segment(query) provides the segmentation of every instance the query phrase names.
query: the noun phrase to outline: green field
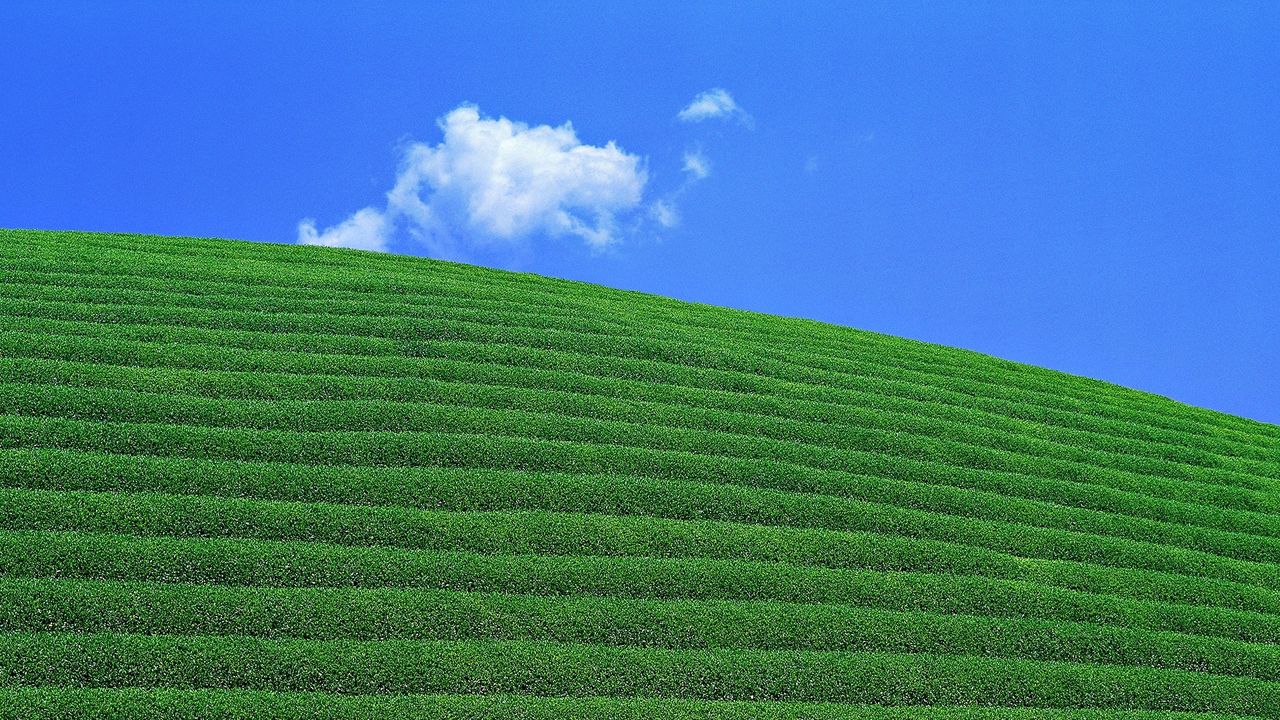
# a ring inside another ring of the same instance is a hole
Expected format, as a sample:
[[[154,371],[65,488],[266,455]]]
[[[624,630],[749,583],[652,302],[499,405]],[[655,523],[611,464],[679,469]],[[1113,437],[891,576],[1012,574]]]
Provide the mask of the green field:
[[[845,328],[458,264],[324,248],[112,234],[0,231],[0,718],[504,718],[884,720],[1193,720],[1280,717],[1280,427],[1187,406],[1154,395],[972,353]]]

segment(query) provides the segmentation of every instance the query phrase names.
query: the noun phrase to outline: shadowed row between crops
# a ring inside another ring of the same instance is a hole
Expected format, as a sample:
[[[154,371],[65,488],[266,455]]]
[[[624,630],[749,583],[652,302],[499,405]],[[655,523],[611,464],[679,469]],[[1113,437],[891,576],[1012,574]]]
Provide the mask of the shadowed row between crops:
[[[58,686],[0,688],[0,718],[7,720],[97,720],[104,717],[127,717],[142,720],[223,720],[234,717],[254,717],[275,720],[373,720],[393,717],[414,720],[678,720],[1256,720],[1257,716],[1167,711],[1081,710],[937,706],[893,707],[823,703],[727,701],[696,701],[654,698],[549,697],[505,695],[359,695],[311,692],[295,693],[251,690],[140,688],[86,688]]]

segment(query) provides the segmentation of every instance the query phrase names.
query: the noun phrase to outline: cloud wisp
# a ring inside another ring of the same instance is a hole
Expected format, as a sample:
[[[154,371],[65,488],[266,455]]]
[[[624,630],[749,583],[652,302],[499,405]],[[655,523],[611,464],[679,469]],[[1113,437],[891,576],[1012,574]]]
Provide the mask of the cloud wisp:
[[[649,216],[660,228],[669,229],[679,226],[682,219],[677,206],[680,198],[695,185],[708,178],[712,171],[711,161],[699,145],[688,148],[683,154],[681,170],[684,176],[683,182],[649,205]],[[751,128],[754,121],[736,102],[726,89],[714,88],[698,94],[689,104],[677,113],[677,118],[687,124],[713,119],[734,120]]]
[[[711,165],[709,160],[700,149],[692,149],[685,152],[683,158],[683,170],[686,174],[690,182],[706,179],[711,174]]]
[[[713,88],[700,93],[684,108],[676,115],[679,120],[689,123],[715,119],[736,121],[749,127],[753,125],[753,119],[744,109],[740,107],[728,91],[722,88]]]
[[[394,242],[411,242],[437,257],[462,258],[472,246],[487,248],[521,245],[535,236],[576,237],[594,250],[603,250],[620,240],[620,219],[640,211],[647,180],[646,166],[641,157],[625,152],[612,141],[600,147],[582,143],[571,124],[531,126],[504,118],[486,118],[476,106],[462,105],[439,120],[444,139],[438,144],[414,143],[406,147],[399,172],[383,208],[365,207],[337,224],[320,230],[310,218],[298,224],[298,243],[387,251]]]

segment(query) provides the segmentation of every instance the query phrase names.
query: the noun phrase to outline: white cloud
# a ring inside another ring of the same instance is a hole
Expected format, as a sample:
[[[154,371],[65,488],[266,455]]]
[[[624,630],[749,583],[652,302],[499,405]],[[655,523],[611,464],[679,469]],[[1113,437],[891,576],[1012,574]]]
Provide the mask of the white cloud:
[[[318,233],[314,220],[306,219],[298,224],[298,242],[304,244],[351,248],[375,251],[386,251],[388,238],[391,229],[385,214],[373,208],[364,208],[339,224],[326,229],[323,233]]]
[[[704,120],[720,118],[727,119],[735,119],[744,124],[750,125],[752,121],[750,116],[739,106],[727,90],[720,88],[713,88],[699,94],[683,109],[677,115],[678,119],[685,122],[696,122]]]
[[[311,220],[299,224],[298,243],[385,250],[391,240],[402,236],[439,255],[456,255],[460,246],[469,243],[484,245],[517,244],[537,235],[578,237],[595,250],[605,248],[619,240],[618,218],[640,208],[648,176],[640,156],[628,154],[611,141],[601,147],[581,143],[569,122],[557,127],[528,125],[503,118],[484,118],[476,107],[463,104],[438,121],[445,137],[437,146],[417,142],[407,147],[396,183],[388,193],[385,211],[367,207],[320,233]]]
[[[689,181],[698,181],[706,178],[710,175],[711,169],[710,162],[706,156],[699,150],[689,150],[684,153],[683,160],[683,170],[689,177]]]

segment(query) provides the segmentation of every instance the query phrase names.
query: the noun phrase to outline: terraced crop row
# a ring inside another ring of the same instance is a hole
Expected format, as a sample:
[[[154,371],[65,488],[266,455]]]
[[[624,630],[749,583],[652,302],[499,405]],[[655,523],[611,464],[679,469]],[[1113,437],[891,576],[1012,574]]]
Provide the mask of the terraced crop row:
[[[810,393],[823,393],[828,388],[843,390],[884,387],[885,391],[920,400],[935,401],[946,393],[955,393],[963,406],[974,396],[1031,405],[1033,410],[1085,410],[1109,417],[1115,414],[1073,401],[1060,403],[1056,397],[963,380],[943,381],[942,377],[899,370],[890,365],[848,360],[835,367],[811,367],[769,359],[765,353],[666,341],[638,342],[635,335],[611,336],[502,321],[503,313],[486,313],[477,318],[336,315],[250,312],[232,309],[197,309],[178,305],[158,306],[99,302],[86,304],[56,300],[44,301],[0,298],[0,307],[6,314],[58,320],[174,325],[197,329],[226,328],[269,333],[298,332],[426,343],[452,341],[508,346],[518,349],[569,352],[585,360],[629,361],[631,367],[648,368],[658,381],[670,366],[703,369],[702,376],[711,373],[722,389],[751,391],[761,384],[806,384]],[[1259,450],[1264,458],[1274,459],[1274,453]]]
[[[0,598],[0,718],[59,717],[830,718],[1206,719],[1280,716],[1280,430],[1098,382],[886,336],[440,262],[322,249],[129,236],[0,231]]]
[[[132,343],[123,355],[116,341],[82,340],[76,337],[12,333],[0,336],[0,342],[8,340],[26,356],[34,352],[47,356],[91,359],[95,357],[148,366],[175,364],[185,367],[244,367],[255,369],[281,367],[307,374],[319,397],[327,397],[333,379],[310,377],[317,373],[372,372],[378,375],[361,379],[396,383],[398,387],[433,375],[447,380],[462,379],[482,380],[505,387],[510,372],[506,367],[445,359],[346,357],[325,356],[318,365],[314,355],[288,352],[247,352],[198,344],[177,344],[181,338],[173,337],[171,343]],[[1266,535],[1275,525],[1247,514],[1215,512],[1214,508],[1198,505],[1182,510],[1166,501],[1154,502],[1125,492],[1120,495],[1095,485],[1086,487],[1077,482],[1028,482],[1020,477],[1016,482],[999,483],[996,489],[1006,495],[1026,493],[1026,487],[1048,490],[1054,500],[1065,504],[1126,512],[1119,506],[1141,507],[1143,516],[1166,517],[1183,522],[1195,522],[1191,515],[1210,517],[1215,527],[1235,528]],[[1165,493],[1184,500],[1189,493],[1196,499],[1226,503],[1228,507],[1268,509],[1275,501],[1267,494],[1235,489],[1203,489],[1175,485]],[[607,381],[599,385],[590,383],[590,376],[547,370],[533,370],[532,375],[548,386],[584,388],[599,394],[641,395],[644,384]],[[1003,476],[990,473],[979,476],[970,473],[929,476],[940,480],[972,485],[976,483],[990,484]],[[110,329],[120,333],[119,325]],[[731,395],[735,399],[749,396]]]
[[[183,366],[211,364],[221,357],[220,367],[227,367],[226,361],[231,355],[239,367],[276,369],[281,366],[311,372],[318,369],[312,355],[289,351],[265,356],[257,353],[250,355],[223,346],[209,347],[202,343],[191,344],[192,336],[186,333],[172,334],[143,326],[132,326],[141,337],[154,337],[161,332],[166,343],[137,346],[126,356],[119,355],[114,342],[82,341],[76,337],[38,338],[31,335],[11,334],[14,345],[22,344],[23,352],[53,343],[61,357],[85,359],[98,355],[150,365],[172,362]],[[351,358],[326,356],[320,359],[324,370],[374,373],[380,377],[415,377],[439,372],[438,368],[448,366],[449,377],[470,380],[497,375],[507,375],[508,371],[484,363],[484,346],[472,344],[433,347],[431,352],[441,357],[367,357]],[[1104,472],[1090,477],[1073,477],[1069,482],[1105,483],[1118,489],[1134,488],[1155,496],[1192,499],[1225,507],[1266,511],[1276,506],[1273,496],[1243,488],[1183,483],[1160,483],[1157,479],[1130,473],[1120,482]],[[123,334],[132,328],[84,323],[78,329],[97,327],[99,331]],[[539,370],[556,374],[555,357],[539,363]],[[958,477],[958,473],[934,473],[938,479],[950,481]],[[1018,483],[1001,491],[1014,494],[1026,482],[1020,478]],[[280,339],[279,335],[256,334],[250,342],[264,338]],[[607,373],[611,368],[601,365],[596,372]],[[306,339],[298,339],[296,345],[304,348]],[[986,474],[987,483],[1000,475]],[[1090,490],[1090,496],[1098,496],[1098,490]],[[1090,502],[1077,498],[1072,502]]]
[[[530,305],[529,295],[544,297],[548,294],[541,285],[547,281],[557,287],[554,296],[558,301],[586,294],[591,310],[604,305],[612,308],[608,318],[617,318],[622,313],[638,313],[645,327],[663,322],[663,317],[644,312],[644,306],[626,302],[631,297],[642,297],[649,305],[661,305],[675,327],[700,326],[707,311],[714,311],[719,322],[712,327],[724,333],[724,324],[733,327],[762,322],[774,329],[798,325],[809,339],[824,331],[838,332],[846,340],[870,341],[883,351],[869,357],[872,361],[891,354],[896,359],[910,347],[918,357],[921,348],[933,361],[956,356],[962,366],[979,365],[981,377],[1003,381],[1047,373],[1052,378],[1050,400],[1059,403],[1065,387],[1082,382],[1088,389],[1084,396],[1094,401],[1117,395],[1127,402],[1148,399],[1141,394],[1088,380],[1007,363],[960,351],[890,338],[812,323],[744,314],[628,293],[617,293],[617,299],[603,296],[589,287],[521,275],[481,273],[469,268],[472,278],[487,275],[484,283],[470,282],[467,300],[493,300],[495,288],[515,285],[519,290],[501,293],[505,297],[520,297],[519,307]],[[118,255],[164,260],[161,277],[171,278],[178,274],[208,282],[211,275],[223,269],[226,277],[236,279],[252,278],[251,286],[282,282],[278,260],[263,262],[260,257],[278,254],[278,250],[258,246],[250,255],[239,251],[228,266],[226,251],[201,251],[197,246],[200,241],[185,242],[179,256],[140,252],[137,244],[110,243],[116,255],[105,258],[99,252],[92,256],[92,274],[119,264],[129,273],[146,272],[137,261],[114,261]],[[380,264],[376,274],[362,273],[357,258],[347,258],[345,263],[322,263],[318,260],[308,260],[306,264],[288,263],[289,273],[283,277],[289,288],[318,288],[322,291],[342,291],[343,286],[356,288],[366,297],[388,297],[393,300],[410,300],[425,287],[432,305],[441,306],[438,277],[456,277],[457,265],[439,264],[429,279],[418,273],[407,279]],[[1194,417],[1192,426],[1199,434],[1240,433],[1242,437],[1254,439],[1262,433],[1261,445],[1274,456],[1274,428],[1251,421],[1212,414],[1190,407],[1170,407],[1166,404],[1160,413],[1143,415],[1145,420],[1166,423],[1182,413]],[[25,256],[50,251],[41,246],[23,245],[20,239],[14,244],[22,258],[14,260],[14,266],[47,269],[48,261],[27,260]],[[59,263],[67,263],[77,250],[60,249],[55,253]],[[298,259],[305,250],[289,249],[289,258]],[[581,314],[581,305],[573,307],[572,313]],[[159,240],[155,245],[168,246],[173,244]],[[101,243],[100,237],[85,242]]]
[[[631,316],[644,317],[647,322],[671,320],[673,324],[733,332],[750,329],[777,339],[800,337],[810,346],[831,343],[850,349],[871,344],[903,357],[910,356],[930,364],[962,367],[1010,382],[1011,368],[1021,378],[1047,379],[1057,396],[1074,386],[1085,386],[1087,397],[1112,396],[1130,404],[1150,397],[1084,378],[1068,376],[1028,366],[1018,366],[962,351],[807,321],[763,316],[634,293],[602,293],[589,285],[442,263],[424,276],[416,259],[346,257],[339,261],[327,255],[316,256],[312,250],[269,246],[230,250],[222,241],[150,237],[144,246],[131,237],[105,234],[80,235],[75,246],[50,248],[41,235],[10,231],[9,244],[2,250],[8,255],[57,257],[60,266],[73,264],[77,259],[88,260],[98,269],[120,264],[131,273],[147,273],[147,263],[136,261],[147,256],[162,258],[166,278],[193,271],[198,280],[207,281],[230,265],[230,281],[252,280],[253,286],[285,282],[287,287],[310,287],[331,290],[349,287],[367,295],[412,295],[415,289],[448,285],[472,300],[516,296],[541,308],[608,308],[605,322]],[[1195,409],[1161,407],[1159,415],[1182,414],[1195,415],[1217,426],[1241,425],[1255,432],[1270,433],[1267,425]],[[277,271],[283,267],[291,271],[283,278]],[[645,310],[662,309],[659,318]],[[38,269],[57,271],[45,264]]]
[[[1143,632],[1094,624],[881,610],[844,606],[767,602],[598,598],[396,589],[241,588],[179,583],[0,579],[0,597],[12,613],[0,619],[3,632],[67,631],[128,632],[148,634],[223,635],[307,639],[401,640],[462,639],[529,640],[677,649],[720,648],[949,653],[964,647],[966,654],[1198,670],[1269,680],[1280,680],[1280,648],[1165,632],[1151,645]]]
[[[327,334],[239,332],[183,326],[132,325],[115,321],[105,328],[98,323],[27,317],[5,323],[15,331],[32,330],[43,334],[99,337],[108,329],[113,337],[173,338],[176,342],[210,344],[241,349],[335,354],[384,358],[398,354],[416,358],[466,358],[475,364],[559,370],[606,379],[641,381],[649,385],[675,385],[682,390],[697,392],[712,391],[735,396],[731,403],[750,405],[742,396],[798,398],[833,406],[836,412],[847,411],[849,407],[899,411],[903,415],[915,415],[980,419],[985,423],[1012,424],[1026,435],[1027,423],[1019,417],[1055,424],[1038,427],[1034,434],[1077,439],[1062,442],[1093,449],[1115,449],[1124,453],[1134,452],[1135,441],[1108,438],[1127,433],[1135,426],[1118,423],[1097,423],[1096,419],[1015,403],[988,401],[991,412],[974,413],[984,400],[942,390],[922,395],[917,387],[893,383],[894,388],[914,397],[905,397],[874,391],[824,388],[820,391],[804,384],[772,381],[755,376],[611,357],[607,362],[553,350],[487,345],[455,341],[397,342],[356,336]],[[1208,465],[1234,461],[1213,455],[1190,453],[1176,445],[1180,436],[1147,428],[1134,430],[1148,442],[1136,444],[1138,455],[1156,450],[1185,462]],[[1070,426],[1092,423],[1099,432],[1074,429]],[[1149,447],[1152,434],[1159,434],[1162,443],[1155,448]],[[1015,417],[1004,417],[997,412],[1012,413]],[[928,396],[936,396],[943,401],[931,401]],[[970,429],[964,435],[981,431]]]
[[[669,319],[672,325],[705,328],[720,332],[750,329],[781,340],[801,337],[806,346],[834,341],[852,350],[870,345],[895,358],[923,358],[927,364],[950,366],[991,376],[1004,384],[1034,378],[1055,396],[1072,395],[1094,400],[1107,398],[1129,406],[1156,407],[1150,418],[1163,423],[1181,417],[1223,432],[1237,432],[1265,437],[1264,447],[1274,448],[1270,440],[1280,436],[1274,426],[1185,406],[1171,406],[1163,399],[1092,380],[997,360],[969,352],[808,321],[758,315],[636,293],[603,292],[590,285],[438,262],[430,275],[424,275],[416,258],[346,257],[339,260],[321,250],[263,245],[230,249],[224,241],[149,237],[141,245],[134,236],[78,233],[74,247],[50,247],[41,233],[9,231],[9,244],[0,249],[0,257],[42,255],[47,261],[36,268],[49,270],[48,259],[55,258],[59,264],[87,258],[99,269],[118,264],[130,272],[147,272],[148,259],[161,261],[165,277],[181,276],[184,269],[198,280],[208,280],[230,261],[230,281],[250,279],[254,285],[286,282],[289,286],[333,290],[352,289],[366,294],[405,297],[418,289],[461,280],[469,298],[520,297],[536,296],[540,306],[595,310],[607,308],[607,319],[639,315],[645,325]]]

